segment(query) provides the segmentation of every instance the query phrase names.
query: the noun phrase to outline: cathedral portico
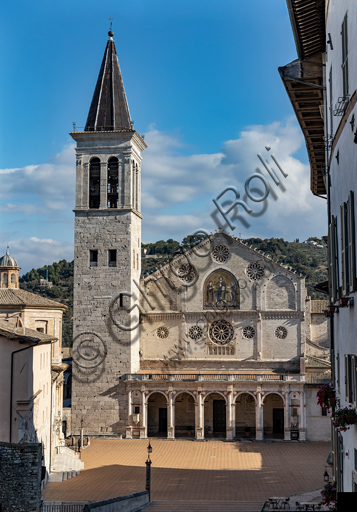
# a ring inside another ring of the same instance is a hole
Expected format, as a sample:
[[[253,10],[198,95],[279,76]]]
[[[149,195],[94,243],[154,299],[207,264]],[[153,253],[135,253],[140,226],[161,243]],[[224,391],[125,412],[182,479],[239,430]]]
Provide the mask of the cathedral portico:
[[[193,375],[177,374],[130,374],[125,377],[128,400],[128,420],[126,431],[126,438],[165,437],[170,440],[179,437],[193,437],[197,440],[213,437],[222,437],[228,440],[245,437],[261,440],[268,438],[291,440],[291,431],[299,432],[299,440],[305,440],[305,411],[295,412],[304,406],[304,376],[299,375],[293,376],[276,375],[274,382],[269,374],[245,375],[249,380],[245,381],[241,380],[243,376],[238,374],[201,374]],[[269,376],[270,380],[264,381]],[[295,415],[293,420],[293,408]]]

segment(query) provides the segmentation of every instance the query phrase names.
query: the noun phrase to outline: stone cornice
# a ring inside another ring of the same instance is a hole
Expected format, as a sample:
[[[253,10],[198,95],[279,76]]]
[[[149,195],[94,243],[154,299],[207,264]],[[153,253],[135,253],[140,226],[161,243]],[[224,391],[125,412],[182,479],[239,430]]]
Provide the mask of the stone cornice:
[[[141,219],[144,217],[136,210],[132,208],[110,208],[102,209],[98,208],[94,209],[82,208],[84,209],[78,208],[76,208],[72,210],[76,214],[77,214],[81,213],[86,215],[87,216],[98,216],[97,214],[98,212],[103,213],[109,213],[113,214],[124,213],[133,213]]]

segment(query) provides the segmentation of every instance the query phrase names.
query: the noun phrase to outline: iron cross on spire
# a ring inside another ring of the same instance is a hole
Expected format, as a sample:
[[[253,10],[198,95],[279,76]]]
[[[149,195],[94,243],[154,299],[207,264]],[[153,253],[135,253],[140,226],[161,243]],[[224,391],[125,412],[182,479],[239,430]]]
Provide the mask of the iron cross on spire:
[[[110,22],[110,30],[112,30],[112,24],[113,18],[111,17],[109,18]]]

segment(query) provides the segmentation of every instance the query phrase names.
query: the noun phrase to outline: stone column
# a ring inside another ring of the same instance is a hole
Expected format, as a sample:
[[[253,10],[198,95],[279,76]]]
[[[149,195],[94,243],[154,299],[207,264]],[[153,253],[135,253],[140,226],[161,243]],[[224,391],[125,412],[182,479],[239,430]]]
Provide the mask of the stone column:
[[[82,193],[83,191],[82,200],[82,207],[86,209],[90,208],[89,207],[89,163],[83,163],[82,171],[83,171],[83,185]]]
[[[259,312],[256,325],[257,326],[256,343],[256,359],[261,361],[262,357],[262,335],[263,337],[262,328],[262,320],[261,315]]]
[[[197,404],[195,404],[196,419],[195,424],[196,422],[196,440],[200,440],[204,439],[204,403],[202,397],[202,389],[198,390],[197,400]]]
[[[300,390],[300,403],[299,434],[299,440],[302,441],[306,441],[306,421],[305,400],[305,395],[304,390]]]
[[[232,440],[234,438],[233,431],[233,408],[234,406],[232,402],[233,402],[233,391],[232,389],[228,389],[227,395],[226,412],[226,439]]]
[[[84,206],[83,201],[83,172],[82,159],[82,155],[77,154],[76,161],[76,208],[81,208]]]
[[[174,439],[175,437],[174,417],[174,413],[173,408],[174,410],[173,403],[173,392],[172,388],[169,388],[169,396],[167,404],[168,411],[167,412],[168,421],[167,430],[167,438],[170,439]]]
[[[143,439],[147,438],[147,403],[145,395],[145,386],[143,386],[141,390],[142,396],[142,402],[141,406],[142,412],[141,423],[140,434],[140,438],[144,438]]]
[[[138,169],[138,189],[137,187],[138,193],[138,197],[137,201],[138,205],[137,204],[137,209],[140,213],[141,207],[141,166],[139,166]]]
[[[257,390],[256,397],[256,440],[262,440],[264,439],[263,430],[263,402],[261,394],[261,390]]]
[[[285,401],[284,410],[284,441],[285,439],[287,441],[291,439],[290,428],[290,408],[289,393],[287,390],[284,394]]]
[[[107,169],[108,165],[107,162],[101,162],[100,165],[100,209],[106,209],[107,207],[107,173],[108,173]]]
[[[132,391],[130,389],[128,392],[128,403],[127,418],[126,437],[128,439],[132,439],[132,426],[131,422],[132,410],[131,395]]]
[[[125,183],[124,188],[124,208],[131,208],[132,204],[131,185],[131,163],[130,152],[126,153],[124,153],[124,158],[123,162],[124,174]]]

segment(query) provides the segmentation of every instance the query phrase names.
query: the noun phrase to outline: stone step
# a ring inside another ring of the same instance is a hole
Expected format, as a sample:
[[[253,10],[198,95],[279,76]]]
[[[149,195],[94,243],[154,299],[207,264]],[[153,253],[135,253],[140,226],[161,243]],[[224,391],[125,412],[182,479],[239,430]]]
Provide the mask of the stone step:
[[[51,482],[60,482],[72,478],[78,474],[79,474],[80,470],[84,468],[84,463],[79,459],[78,454],[71,450],[65,447],[57,447],[58,451],[55,457],[54,463],[50,473],[48,481]]]
[[[152,501],[150,505],[144,509],[145,511],[152,512],[260,512],[264,502],[247,502],[225,501],[189,501],[183,500],[181,501]]]

